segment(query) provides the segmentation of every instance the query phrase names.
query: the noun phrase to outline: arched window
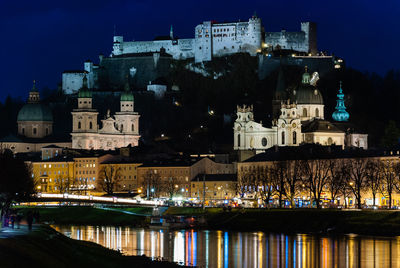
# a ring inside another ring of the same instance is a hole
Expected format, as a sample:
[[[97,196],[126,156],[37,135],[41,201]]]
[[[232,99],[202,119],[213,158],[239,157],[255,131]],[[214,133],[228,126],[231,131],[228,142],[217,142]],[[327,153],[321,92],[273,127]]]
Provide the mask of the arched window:
[[[332,145],[333,143],[333,139],[330,137],[329,136],[327,143],[329,144],[327,145]]]
[[[134,129],[134,124],[132,124],[131,126],[131,130],[133,133]]]
[[[240,134],[238,134],[237,139],[237,146],[240,147],[241,146],[240,143]]]
[[[281,134],[282,145],[286,144],[285,143],[285,133],[283,130]]]
[[[303,117],[307,117],[307,109],[305,108],[303,108],[303,114],[302,112],[303,116]]]
[[[121,133],[123,130],[123,124],[121,124]]]
[[[319,110],[317,107],[315,111],[315,116],[317,117],[321,116],[319,114]]]
[[[33,128],[33,134],[36,135],[37,131],[37,129],[35,128]]]
[[[293,131],[293,144],[297,144],[297,132],[295,131]]]
[[[92,129],[93,127],[93,125],[91,121],[89,124],[89,128]]]
[[[263,140],[260,142],[262,142],[262,146],[265,146],[263,147],[267,146],[267,139],[265,137],[261,139]]]
[[[78,129],[81,129],[81,122],[79,120],[78,125]]]

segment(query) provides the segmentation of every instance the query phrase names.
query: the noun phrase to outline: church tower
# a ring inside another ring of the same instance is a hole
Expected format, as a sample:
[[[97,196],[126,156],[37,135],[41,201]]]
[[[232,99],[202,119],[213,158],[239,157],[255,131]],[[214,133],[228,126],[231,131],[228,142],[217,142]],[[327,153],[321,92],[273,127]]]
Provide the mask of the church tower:
[[[277,122],[277,130],[278,128],[277,136],[278,146],[298,146],[302,142],[301,127],[301,121],[300,116],[298,113],[297,103],[290,103],[290,99],[285,103],[281,102],[281,114]]]
[[[92,108],[92,91],[88,88],[87,84],[87,80],[86,75],[83,79],[83,84],[82,88],[78,91],[78,108],[73,110],[72,113],[73,126],[72,127],[72,148],[79,148],[88,149],[95,148],[97,140],[92,134],[97,134],[98,128],[97,120],[98,114],[97,110]]]
[[[349,117],[349,113],[346,110],[346,108],[344,102],[344,96],[342,88],[342,83],[340,80],[340,86],[339,91],[337,95],[338,99],[337,100],[337,105],[336,105],[334,113],[332,114],[332,118],[336,121],[342,122],[344,121],[348,121]]]
[[[139,139],[139,119],[140,115],[136,112],[134,112],[134,96],[129,86],[129,81],[127,77],[124,92],[121,93],[120,102],[120,112],[115,113],[115,117],[117,130],[121,133],[125,134],[136,135]],[[135,142],[131,145],[136,145],[137,140],[134,138]]]

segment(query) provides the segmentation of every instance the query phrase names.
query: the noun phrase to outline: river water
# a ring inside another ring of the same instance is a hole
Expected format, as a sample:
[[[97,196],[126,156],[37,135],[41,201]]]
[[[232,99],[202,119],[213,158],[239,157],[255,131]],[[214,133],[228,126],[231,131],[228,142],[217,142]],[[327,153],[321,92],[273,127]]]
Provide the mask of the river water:
[[[369,237],[350,235],[331,237],[301,234],[294,235],[272,234],[257,232],[216,231],[194,230],[186,230],[174,231],[124,227],[98,226],[55,226],[56,230],[74,239],[90,241],[115,250],[119,250],[128,255],[144,255],[155,258],[161,258],[187,265],[216,268],[223,267],[400,267],[400,237],[387,238]]]

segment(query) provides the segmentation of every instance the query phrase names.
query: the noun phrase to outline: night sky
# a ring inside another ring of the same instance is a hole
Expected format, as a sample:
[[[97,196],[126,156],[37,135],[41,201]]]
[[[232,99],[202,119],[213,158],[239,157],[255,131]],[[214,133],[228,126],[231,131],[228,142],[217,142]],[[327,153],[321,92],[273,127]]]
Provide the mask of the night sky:
[[[400,41],[400,0],[370,1],[366,0],[354,1],[350,0],[322,1],[269,1],[265,0],[255,1],[250,0],[244,1],[191,1],[131,1],[115,0],[111,1],[91,0],[48,1],[40,0],[14,1],[0,0],[0,48],[1,65],[0,102],[8,95],[25,98],[35,78],[39,88],[47,87],[55,89],[60,81],[63,70],[82,69],[84,60],[89,59],[97,63],[99,54],[109,55],[112,48],[112,38],[115,24],[117,34],[123,35],[125,40],[151,40],[158,35],[168,35],[172,23],[175,35],[184,38],[194,38],[194,26],[206,20],[227,21],[247,20],[256,11],[261,18],[266,31],[279,31],[283,29],[290,31],[299,31],[301,21],[314,21],[318,23],[318,50],[326,50],[344,58],[348,66],[364,71],[375,72],[384,75],[389,69],[400,69],[400,53],[398,48]]]

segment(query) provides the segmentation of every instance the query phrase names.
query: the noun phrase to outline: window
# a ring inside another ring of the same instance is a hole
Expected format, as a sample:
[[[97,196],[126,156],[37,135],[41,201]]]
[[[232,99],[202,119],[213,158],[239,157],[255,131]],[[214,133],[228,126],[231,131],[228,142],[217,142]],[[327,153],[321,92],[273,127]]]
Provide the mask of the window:
[[[286,144],[285,143],[285,133],[283,130],[281,134],[282,145]]]
[[[24,136],[25,132],[25,129],[23,127],[22,129],[22,133]]]
[[[91,121],[89,124],[89,128],[92,129],[93,127],[93,125]]]
[[[307,117],[307,109],[305,108],[303,108],[303,117]]]
[[[327,145],[332,145],[333,143],[333,141],[331,137],[329,137],[327,143],[329,144]]]
[[[266,147],[264,146],[267,146],[267,140],[265,137],[261,139],[263,140],[262,141],[261,140],[262,146]]]
[[[81,122],[79,120],[78,125],[78,129],[81,129]]]
[[[237,139],[237,146],[240,147],[241,146],[240,143],[240,134],[238,134]]]
[[[123,125],[121,123],[121,133],[123,130]]]
[[[33,135],[36,135],[37,133],[37,129],[35,128],[33,128]]]
[[[297,144],[297,133],[295,130],[293,133],[293,144]]]
[[[131,131],[134,131],[134,124],[132,124],[131,127]]]
[[[315,116],[318,117],[319,117],[319,110],[317,107],[315,111]]]

